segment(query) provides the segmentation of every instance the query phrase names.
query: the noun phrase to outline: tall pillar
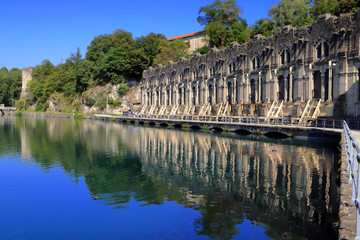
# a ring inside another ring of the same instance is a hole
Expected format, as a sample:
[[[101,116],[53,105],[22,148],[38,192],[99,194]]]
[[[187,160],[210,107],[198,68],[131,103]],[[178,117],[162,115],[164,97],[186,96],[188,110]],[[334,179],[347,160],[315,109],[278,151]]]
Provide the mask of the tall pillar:
[[[237,104],[238,103],[237,98],[237,85],[236,80],[238,79],[234,78],[233,81],[233,100],[231,101],[233,104]]]
[[[289,82],[288,79],[289,75],[288,74],[285,78],[284,76],[284,102],[288,102],[289,101],[288,96],[288,86]]]
[[[154,92],[154,105],[157,106],[158,105],[157,98],[158,91],[155,89]]]
[[[198,105],[199,103],[199,83],[197,83],[196,88],[196,94],[195,105]]]
[[[228,84],[226,78],[224,78],[223,81],[223,100],[224,104],[226,102],[228,102]]]
[[[293,98],[292,94],[293,90],[293,80],[292,67],[290,67],[289,70],[289,84],[288,82],[289,86],[289,97],[288,101],[291,102],[293,102]]]
[[[249,74],[246,74],[245,83],[245,90],[244,103],[246,104],[250,103],[250,97],[249,93],[250,95],[249,86],[250,88],[249,84],[250,86],[249,79]]]
[[[331,60],[329,62],[329,72],[328,87],[328,101],[332,101],[332,89],[333,73],[333,64]]]
[[[262,87],[262,75],[260,71],[259,70],[258,79],[258,95],[257,102],[260,103],[261,103]]]
[[[173,91],[172,86],[170,86],[169,93],[169,105],[173,105],[173,97],[172,94],[173,96]]]
[[[278,76],[276,68],[274,71],[273,80],[273,101],[278,101],[278,90],[279,92],[278,87],[279,87],[278,84]]]
[[[192,83],[189,83],[190,88],[189,89],[189,105],[191,105],[192,107],[193,103],[193,99],[192,101],[193,97],[193,94]]]
[[[216,81],[214,78],[213,89],[214,92],[213,97],[213,104],[214,104],[218,103],[216,102],[217,98],[217,93],[216,95],[217,91]]]
[[[258,101],[259,97],[259,84],[260,80],[259,82],[260,79],[256,79],[258,80],[255,79],[255,83],[254,82],[255,86],[255,103],[256,103],[260,102]]]
[[[324,101],[325,99],[325,73],[323,72],[321,72],[321,100]]]
[[[312,100],[313,98],[314,86],[312,78],[313,77],[312,74],[312,64],[309,64],[309,69],[308,73],[309,75],[308,80],[308,84],[309,88],[308,86],[309,92],[308,91],[309,96],[309,100]]]
[[[207,103],[208,103],[209,93],[209,86],[207,80],[206,80],[204,84],[205,84],[204,87],[205,91],[204,98],[204,104]]]

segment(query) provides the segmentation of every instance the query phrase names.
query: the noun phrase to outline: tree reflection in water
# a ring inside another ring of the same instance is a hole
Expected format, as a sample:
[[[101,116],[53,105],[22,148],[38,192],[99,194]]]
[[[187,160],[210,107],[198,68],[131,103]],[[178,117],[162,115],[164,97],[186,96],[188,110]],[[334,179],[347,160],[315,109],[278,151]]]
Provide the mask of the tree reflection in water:
[[[91,194],[100,194],[101,202],[114,208],[125,208],[131,198],[143,202],[147,205],[154,204],[161,205],[165,201],[173,201],[200,211],[202,217],[193,222],[198,235],[204,235],[214,239],[231,239],[240,232],[239,227],[247,218],[255,225],[264,225],[268,237],[276,239],[287,238],[331,239],[337,237],[337,230],[332,226],[338,219],[338,189],[336,165],[339,159],[339,152],[320,144],[305,144],[290,140],[273,140],[250,136],[240,136],[232,134],[216,134],[168,129],[143,127],[85,120],[77,121],[60,119],[2,118],[3,131],[0,136],[0,151],[2,155],[9,149],[1,149],[9,142],[22,142],[16,149],[21,150],[24,162],[30,159],[39,163],[45,171],[54,166],[60,166],[76,179],[82,175]],[[8,127],[14,123],[16,127]]]

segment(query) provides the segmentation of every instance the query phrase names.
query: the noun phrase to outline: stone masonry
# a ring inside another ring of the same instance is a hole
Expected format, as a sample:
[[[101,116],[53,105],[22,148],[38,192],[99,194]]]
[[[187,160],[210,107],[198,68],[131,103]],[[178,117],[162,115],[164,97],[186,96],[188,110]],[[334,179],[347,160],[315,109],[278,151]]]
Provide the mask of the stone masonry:
[[[27,85],[32,79],[32,72],[33,68],[31,67],[28,68],[23,68],[22,71],[22,89],[20,98],[22,99],[27,97],[29,93],[28,94]]]
[[[284,27],[277,35],[268,37],[257,35],[247,43],[241,44],[234,42],[225,50],[212,49],[208,55],[195,54],[191,59],[182,58],[178,63],[171,62],[165,66],[160,65],[155,68],[151,67],[143,72],[143,77],[141,83],[141,99],[143,107],[154,108],[168,107],[164,113],[168,114],[173,106],[178,106],[177,114],[181,115],[187,106],[194,107],[193,114],[198,114],[202,106],[207,105],[212,106],[212,112],[208,115],[215,115],[221,104],[229,105],[227,115],[250,115],[265,116],[272,103],[280,101],[283,105],[282,116],[300,117],[301,113],[311,101],[317,100],[321,109],[318,116],[331,118],[354,117],[360,116],[360,88],[359,84],[360,66],[359,50],[360,28],[360,11],[354,14],[345,14],[338,18],[328,14],[322,15],[312,26],[305,26],[299,29],[289,26]]]

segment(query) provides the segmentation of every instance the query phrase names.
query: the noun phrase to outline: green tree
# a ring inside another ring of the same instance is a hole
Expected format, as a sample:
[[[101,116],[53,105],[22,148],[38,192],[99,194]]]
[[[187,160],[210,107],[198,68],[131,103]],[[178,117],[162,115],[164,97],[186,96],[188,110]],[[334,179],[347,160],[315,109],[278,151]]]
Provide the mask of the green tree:
[[[310,0],[281,0],[279,4],[272,6],[268,13],[271,18],[276,22],[276,26],[280,29],[287,25],[291,25],[297,28],[299,28],[303,26],[308,25],[312,23],[312,19],[309,13],[311,8]]]
[[[179,62],[180,58],[185,56],[186,55],[185,51],[189,47],[187,43],[181,39],[177,39],[173,41],[169,43],[170,42],[163,42],[160,46],[159,54],[157,56],[154,60],[154,64],[153,65],[155,66],[159,64],[165,65],[170,61]]]
[[[232,41],[237,41],[241,43],[248,41],[248,36],[247,25],[246,21],[239,16],[242,12],[242,8],[237,5],[235,1],[231,0],[227,0],[223,1],[219,0],[215,0],[213,4],[202,7],[199,10],[199,15],[197,19],[200,24],[205,26],[204,29],[205,33],[208,38],[210,46],[223,47],[228,45]]]
[[[342,13],[353,13],[357,12],[360,8],[360,1],[358,0],[339,0],[339,7],[340,11],[339,14]]]
[[[33,70],[32,75],[32,80],[29,82],[28,87],[30,92],[32,96],[32,100],[37,102],[42,106],[47,100],[51,93],[52,93],[59,88],[61,82],[57,81],[57,77],[53,75],[55,71],[55,66],[48,60],[44,60],[41,65],[37,65]],[[42,108],[39,110],[45,110],[47,109]]]
[[[14,68],[9,71],[8,70],[8,69],[4,67],[0,69],[0,102],[1,104],[5,104],[5,106],[13,106],[15,101],[16,100],[20,97],[22,80],[22,74],[20,69]]]
[[[160,34],[151,33],[146,36],[142,36],[136,39],[136,41],[139,45],[141,49],[142,49],[147,61],[146,68],[153,65],[154,61],[154,60],[160,52],[161,48],[161,46],[166,45],[167,40],[165,36],[161,34]]]
[[[258,34],[261,34],[266,37],[276,34],[279,30],[276,26],[276,24],[275,20],[271,19],[262,18],[262,19],[257,20],[255,24],[254,25],[250,27],[250,36],[252,37]]]
[[[306,25],[310,25],[312,23],[313,19],[312,15],[310,14],[312,10],[312,6],[309,0],[280,0],[280,3],[275,5],[271,7],[268,13],[270,18],[263,18],[258,20],[254,25],[250,27],[250,36],[252,37],[257,34],[261,34],[267,37],[278,33],[284,26],[289,25],[299,28]]]

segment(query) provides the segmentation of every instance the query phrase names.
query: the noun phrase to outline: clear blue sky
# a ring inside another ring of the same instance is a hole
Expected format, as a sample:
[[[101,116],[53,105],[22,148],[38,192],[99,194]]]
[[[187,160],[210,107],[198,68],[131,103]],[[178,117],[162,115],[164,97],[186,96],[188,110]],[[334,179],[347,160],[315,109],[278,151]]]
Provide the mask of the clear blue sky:
[[[22,68],[41,64],[42,60],[47,59],[56,65],[64,61],[79,47],[84,57],[87,47],[95,36],[112,33],[115,29],[121,29],[132,33],[134,38],[154,32],[164,34],[167,38],[203,30],[197,22],[198,11],[200,7],[213,3],[213,0],[184,0],[180,1],[164,0],[139,0],[135,1],[127,0],[0,0],[0,67],[15,68]],[[244,10],[242,17],[246,19],[249,25],[254,24],[257,19],[267,17],[267,13],[271,6],[280,2],[277,0],[246,0],[237,2]]]

